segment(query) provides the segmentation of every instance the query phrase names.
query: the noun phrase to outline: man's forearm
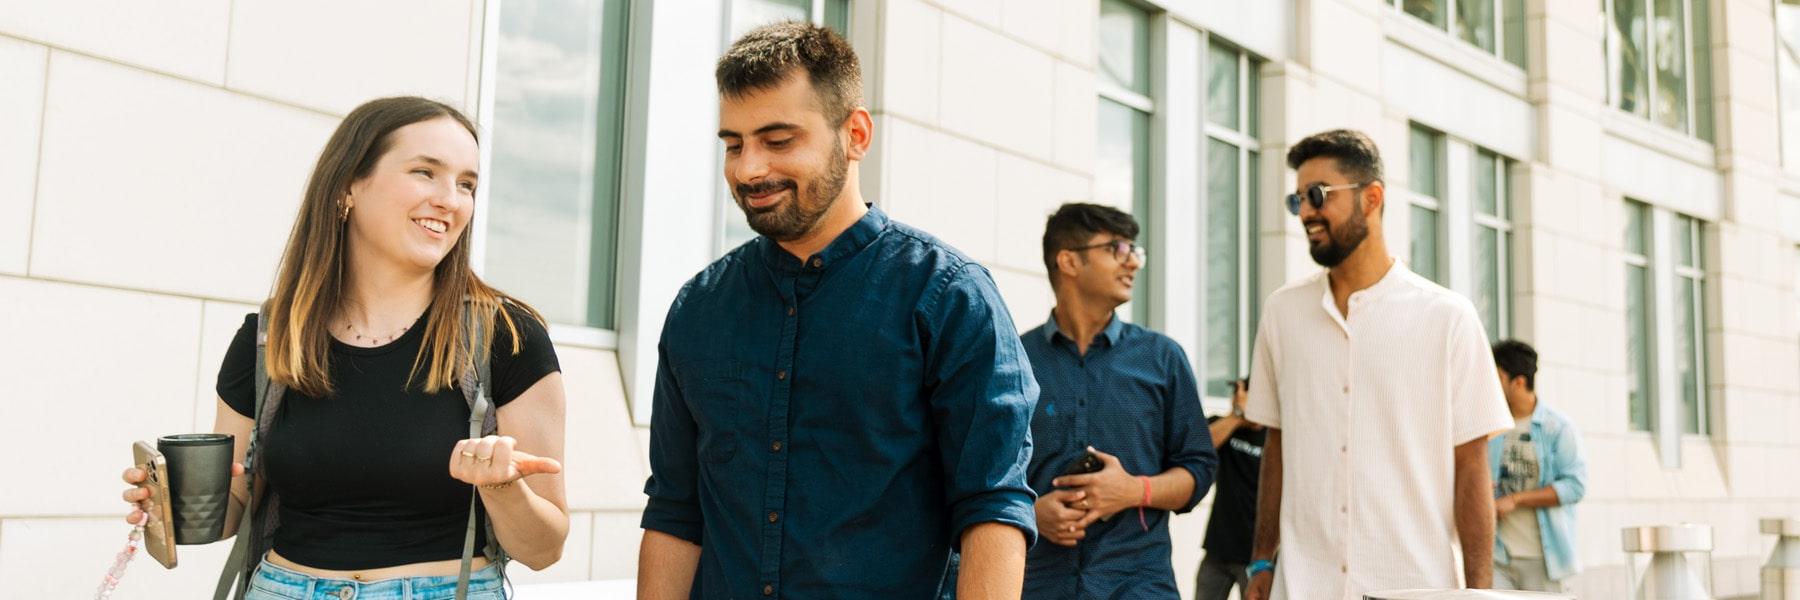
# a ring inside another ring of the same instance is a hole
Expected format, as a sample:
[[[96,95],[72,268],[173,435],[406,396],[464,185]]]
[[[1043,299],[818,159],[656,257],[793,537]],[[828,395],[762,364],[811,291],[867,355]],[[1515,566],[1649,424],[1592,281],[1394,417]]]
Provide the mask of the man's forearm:
[[[1532,490],[1511,494],[1517,508],[1546,508],[1562,505],[1559,496],[1554,488],[1549,485]]]
[[[1282,439],[1281,430],[1271,427],[1267,432],[1260,469],[1254,542],[1251,556],[1252,560],[1273,560],[1279,546],[1279,526],[1282,491]]]
[[[646,529],[640,547],[637,600],[685,600],[691,597],[693,582],[701,552],[701,546],[659,531]]]
[[[971,600],[1017,600],[1021,597],[1026,554],[1026,541],[1023,532],[1011,525],[989,521],[969,527],[962,535],[960,570],[958,574],[957,598]]]
[[[1487,589],[1492,587],[1492,555],[1495,534],[1494,501],[1487,457],[1487,442],[1485,438],[1459,445],[1455,451],[1455,521],[1463,554],[1465,583],[1469,589]]]
[[[1243,418],[1233,415],[1229,415],[1219,418],[1208,426],[1212,444],[1215,450],[1223,446],[1238,427],[1244,423]]]
[[[1149,504],[1150,508],[1172,511],[1184,509],[1193,496],[1196,487],[1193,473],[1184,467],[1174,467],[1150,478],[1151,497]]]

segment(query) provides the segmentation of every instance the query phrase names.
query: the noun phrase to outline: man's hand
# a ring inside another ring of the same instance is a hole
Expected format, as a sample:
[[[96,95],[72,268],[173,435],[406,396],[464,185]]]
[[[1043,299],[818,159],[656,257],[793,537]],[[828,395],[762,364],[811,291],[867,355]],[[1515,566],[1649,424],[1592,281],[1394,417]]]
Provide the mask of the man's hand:
[[[1517,501],[1515,497],[1511,495],[1506,495],[1495,500],[1495,505],[1496,521],[1503,519],[1517,508]]]
[[[1104,464],[1103,470],[1092,473],[1066,476],[1053,479],[1053,486],[1060,488],[1067,488],[1083,494],[1083,498],[1075,502],[1072,507],[1089,511],[1077,524],[1078,529],[1084,529],[1095,521],[1127,509],[1139,506],[1144,499],[1144,484],[1125,470],[1117,457],[1089,447],[1088,451],[1094,453]]]
[[[1259,572],[1249,580],[1249,584],[1244,596],[1245,600],[1268,600],[1272,592],[1273,570]]]
[[[1034,506],[1039,534],[1042,538],[1060,546],[1073,547],[1085,537],[1085,528],[1077,525],[1090,511],[1074,507],[1085,501],[1085,493],[1077,490],[1058,489],[1039,497]]]

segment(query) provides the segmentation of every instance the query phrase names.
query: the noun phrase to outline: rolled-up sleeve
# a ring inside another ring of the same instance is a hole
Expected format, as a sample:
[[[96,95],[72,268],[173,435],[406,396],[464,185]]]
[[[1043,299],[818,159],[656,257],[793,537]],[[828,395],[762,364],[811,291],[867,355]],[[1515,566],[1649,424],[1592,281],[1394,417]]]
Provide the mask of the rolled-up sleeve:
[[[1026,483],[1025,472],[1031,456],[1030,421],[1039,391],[1015,328],[996,287],[986,270],[973,263],[947,273],[938,291],[927,294],[919,310],[921,328],[926,334],[927,370],[932,380],[930,397],[941,464],[945,474],[945,500],[950,510],[951,543],[959,546],[963,532],[973,525],[992,521],[1012,525],[1024,532],[1028,546],[1035,543],[1037,536],[1033,506],[1036,497]]]
[[[1163,412],[1165,416],[1165,447],[1169,449],[1164,468],[1180,467],[1188,470],[1194,479],[1194,487],[1189,499],[1176,513],[1187,513],[1197,506],[1210,489],[1216,471],[1218,459],[1202,409],[1196,379],[1184,352],[1171,342],[1171,350],[1165,360],[1170,373],[1171,393],[1166,400],[1170,403]]]
[[[696,544],[702,544],[703,517],[698,502],[698,471],[695,422],[683,398],[665,350],[659,344],[657,373],[653,397],[649,457],[651,472],[644,489],[648,502],[641,520],[641,528],[662,532]]]

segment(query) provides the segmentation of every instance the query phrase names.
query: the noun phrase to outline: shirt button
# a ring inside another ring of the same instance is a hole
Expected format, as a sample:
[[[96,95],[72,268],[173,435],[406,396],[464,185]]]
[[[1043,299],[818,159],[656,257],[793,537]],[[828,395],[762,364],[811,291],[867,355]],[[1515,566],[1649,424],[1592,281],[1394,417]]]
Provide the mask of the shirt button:
[[[786,380],[786,370],[782,370],[777,372],[777,376],[778,380]]]
[[[765,596],[772,596],[774,589],[772,584],[765,584],[762,589],[762,594]]]
[[[1340,513],[1347,514],[1347,506],[1341,506],[1340,509]]]
[[[814,257],[811,262],[811,266],[814,268],[818,268],[822,266],[822,259]]]
[[[786,310],[786,314],[790,316],[794,315],[796,311],[794,306],[789,305]]]
[[[1347,573],[1348,568],[1346,563],[1346,565],[1341,565],[1340,570],[1341,573]]]
[[[1342,392],[1346,395],[1350,393],[1350,387],[1346,385],[1342,387]]]
[[[770,446],[771,452],[779,452],[782,448],[782,442],[778,441],[773,441]]]
[[[1340,451],[1343,453],[1347,453],[1347,445],[1340,447]]]
[[[779,518],[778,513],[773,511],[767,514],[767,518],[769,523],[776,523]]]

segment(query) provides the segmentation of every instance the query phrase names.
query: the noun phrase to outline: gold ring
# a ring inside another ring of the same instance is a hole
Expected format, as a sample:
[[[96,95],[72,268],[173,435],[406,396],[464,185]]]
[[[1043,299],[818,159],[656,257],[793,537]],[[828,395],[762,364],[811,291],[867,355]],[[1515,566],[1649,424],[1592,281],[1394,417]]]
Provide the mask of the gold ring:
[[[459,453],[464,457],[469,458],[474,458],[477,456],[473,453],[468,451],[463,451]]]
[[[480,456],[476,457],[476,461],[487,463],[492,463],[492,455],[488,456]]]

